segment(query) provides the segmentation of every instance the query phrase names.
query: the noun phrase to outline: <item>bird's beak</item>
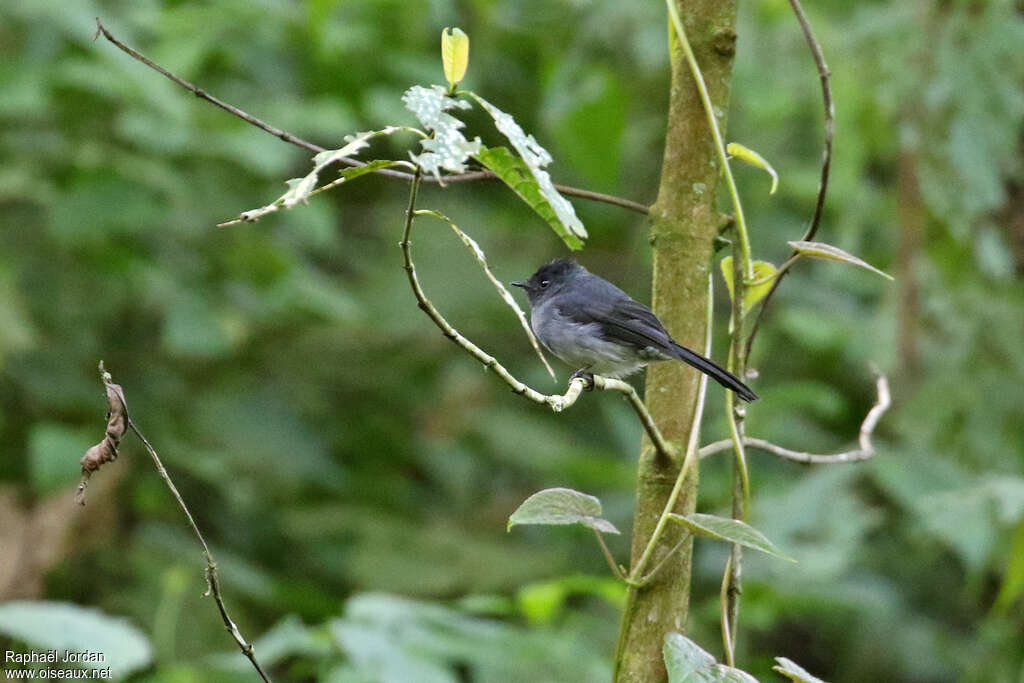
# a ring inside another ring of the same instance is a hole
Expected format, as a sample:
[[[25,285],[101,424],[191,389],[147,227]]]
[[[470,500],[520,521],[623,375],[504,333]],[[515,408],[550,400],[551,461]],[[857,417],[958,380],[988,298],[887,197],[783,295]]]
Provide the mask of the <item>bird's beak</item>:
[[[526,288],[526,281],[511,281],[510,285],[522,288]]]

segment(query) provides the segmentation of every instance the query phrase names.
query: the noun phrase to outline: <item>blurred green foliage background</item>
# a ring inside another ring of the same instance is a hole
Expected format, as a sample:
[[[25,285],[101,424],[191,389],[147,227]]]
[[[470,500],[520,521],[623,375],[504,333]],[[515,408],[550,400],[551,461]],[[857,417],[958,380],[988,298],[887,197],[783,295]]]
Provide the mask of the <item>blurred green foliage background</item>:
[[[473,41],[467,85],[511,113],[555,155],[554,180],[650,203],[657,191],[668,84],[664,7],[656,2],[513,0],[259,0],[3,0],[0,20],[0,600],[61,602],[97,608],[77,643],[114,629],[133,681],[252,680],[253,673],[226,635],[205,589],[196,541],[137,440],[126,439],[119,461],[93,477],[87,508],[72,505],[80,455],[102,436],[104,403],[95,365],[102,358],[125,389],[133,417],[157,447],[214,548],[229,608],[277,679],[288,681],[595,681],[608,679],[620,595],[586,529],[503,527],[510,511],[536,489],[565,485],[600,496],[613,523],[628,530],[640,429],[622,401],[592,394],[560,416],[517,398],[444,339],[416,307],[400,264],[399,239],[407,186],[374,176],[262,221],[218,230],[213,225],[280,196],[283,179],[305,174],[310,156],[196,99],[94,35],[94,18],[168,68],[258,117],[331,148],[350,132],[413,122],[398,98],[409,85],[440,82],[439,31],[458,24]],[[752,356],[762,400],[750,409],[749,432],[794,448],[826,452],[849,447],[874,396],[868,363],[875,362],[891,377],[895,403],[877,433],[878,458],[860,465],[808,468],[753,454],[754,524],[799,561],[796,566],[747,554],[738,663],[768,681],[773,656],[787,656],[830,681],[1024,681],[1024,178],[1021,161],[1024,67],[1022,8],[1007,0],[821,1],[806,7],[832,69],[837,112],[833,181],[820,237],[898,276],[894,285],[846,265],[802,263],[782,287]],[[759,151],[782,175],[777,196],[759,171],[737,168],[758,257],[780,263],[812,214],[822,137],[820,83],[786,0],[742,1],[729,137]],[[517,326],[459,241],[440,223],[423,222],[414,247],[423,285],[454,324],[535,387],[554,390]],[[502,280],[520,278],[565,249],[545,225],[500,184],[426,187],[420,205],[444,211],[480,242]],[[612,206],[574,202],[592,237],[579,260],[642,299],[650,289],[649,252],[644,218]],[[691,636],[719,656],[717,590],[726,548],[698,541]],[[7,650],[45,642],[57,622],[25,620],[55,607],[14,601],[0,607],[0,642]],[[702,464],[700,510],[726,511],[730,484],[726,455]],[[720,391],[713,387],[704,440],[724,437]],[[366,158],[406,158],[400,139],[376,144]],[[493,136],[487,118],[473,115],[469,135]],[[715,356],[724,349],[724,300],[720,295]],[[629,538],[613,538],[612,549],[624,560]]]

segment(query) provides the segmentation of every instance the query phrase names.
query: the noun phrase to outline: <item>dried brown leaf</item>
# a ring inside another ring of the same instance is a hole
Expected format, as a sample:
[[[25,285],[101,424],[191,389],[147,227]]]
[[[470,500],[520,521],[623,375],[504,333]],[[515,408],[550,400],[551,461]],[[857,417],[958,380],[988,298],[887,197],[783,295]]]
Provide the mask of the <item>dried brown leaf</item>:
[[[123,391],[120,385],[113,383],[110,374],[106,372],[101,360],[100,370],[107,394],[108,402],[107,426],[104,439],[87,450],[80,462],[82,470],[82,477],[76,492],[75,500],[80,505],[85,505],[85,488],[91,475],[106,463],[116,460],[120,443],[128,427],[128,413]]]

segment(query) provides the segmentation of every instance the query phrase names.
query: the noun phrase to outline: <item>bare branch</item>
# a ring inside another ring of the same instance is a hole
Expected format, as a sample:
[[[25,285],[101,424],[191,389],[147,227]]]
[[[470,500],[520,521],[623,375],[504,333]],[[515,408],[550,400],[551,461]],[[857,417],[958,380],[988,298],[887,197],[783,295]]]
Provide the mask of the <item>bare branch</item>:
[[[129,416],[123,391],[120,386],[113,383],[110,373],[106,371],[101,360],[100,367],[101,377],[107,390],[108,399],[111,405],[109,417],[107,439],[89,450],[83,460],[83,481],[80,485],[78,497],[84,495],[86,473],[93,470],[87,470],[86,461],[96,449],[102,447],[106,440],[111,438],[111,425],[120,425],[120,434],[124,435],[124,423],[138,437],[153,460],[158,472],[184,513],[191,528],[201,544],[206,565],[205,573],[208,589],[206,595],[213,596],[226,629],[235,641],[241,651],[250,661],[264,682],[271,683],[271,680],[262,668],[255,656],[252,644],[246,640],[228,613],[221,594],[216,564],[207,544],[190,511],[170,477],[156,451]],[[116,456],[116,444],[113,450]]]
[[[744,445],[793,461],[812,464],[837,464],[857,462],[873,458],[876,453],[872,440],[875,427],[882,416],[892,404],[887,378],[880,372],[876,378],[877,402],[866,415],[859,432],[859,448],[834,454],[817,454],[791,450],[763,439],[747,437],[743,440]],[[731,438],[708,444],[699,450],[698,457],[702,459],[716,453],[731,449],[733,445]]]
[[[444,336],[456,344],[501,378],[514,392],[536,403],[546,405],[556,413],[573,406],[585,388],[592,383],[592,388],[604,391],[609,390],[621,392],[630,403],[659,454],[670,459],[678,458],[676,449],[665,440],[633,387],[624,381],[594,375],[591,383],[581,377],[572,378],[564,395],[547,395],[535,390],[515,377],[493,357],[460,333],[448,322],[428,298],[420,285],[411,254],[410,234],[416,213],[416,202],[422,174],[418,167],[411,182],[409,201],[402,240],[399,244],[403,253],[405,271],[419,307],[441,331]]]
[[[819,186],[814,214],[802,239],[807,242],[812,239],[818,230],[822,216],[828,187],[833,149],[835,109],[830,84],[830,73],[820,44],[815,35],[799,0],[789,0],[797,19],[800,24],[807,43],[815,62],[821,83],[824,112],[824,146]],[[758,331],[766,309],[775,292],[778,288],[787,271],[780,271],[770,290],[763,300],[746,341],[743,358],[749,359],[754,339]]]
[[[621,580],[626,580],[626,577],[622,570],[616,562],[601,533],[596,529],[593,530],[604,555],[613,574],[615,576]]]
[[[315,153],[323,152],[326,148],[278,128],[218,98],[161,66],[114,36],[97,18],[97,37],[102,36],[125,53],[189,91],[195,96],[212,104],[262,130],[288,143]],[[649,211],[648,206],[628,199],[568,186],[555,184],[555,188],[563,194],[602,203],[613,205],[646,215]],[[498,175],[486,170],[442,176],[440,180],[434,177],[421,178],[421,182],[435,183],[440,182],[444,184],[498,179]],[[390,169],[378,169],[373,173],[387,177],[412,180],[414,174]],[[341,158],[340,162],[353,167],[365,166],[365,162],[349,158]]]
[[[501,298],[515,314],[537,355],[552,379],[557,379],[525,314],[503,283],[495,277],[488,264],[485,254],[476,241],[462,230],[447,216],[439,212],[431,210],[416,210],[416,215],[423,215],[435,218],[447,224],[474,255],[486,276],[497,290]]]

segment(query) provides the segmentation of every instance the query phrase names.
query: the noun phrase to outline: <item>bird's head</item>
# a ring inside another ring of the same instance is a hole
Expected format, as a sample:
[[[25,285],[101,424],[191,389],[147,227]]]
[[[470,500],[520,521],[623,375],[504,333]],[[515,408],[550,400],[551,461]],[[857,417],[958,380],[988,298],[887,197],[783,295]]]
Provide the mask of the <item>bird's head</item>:
[[[562,290],[564,286],[578,276],[586,272],[584,268],[575,262],[567,259],[557,259],[540,267],[528,280],[511,282],[512,285],[523,288],[528,296],[531,306],[535,306],[549,297]]]

